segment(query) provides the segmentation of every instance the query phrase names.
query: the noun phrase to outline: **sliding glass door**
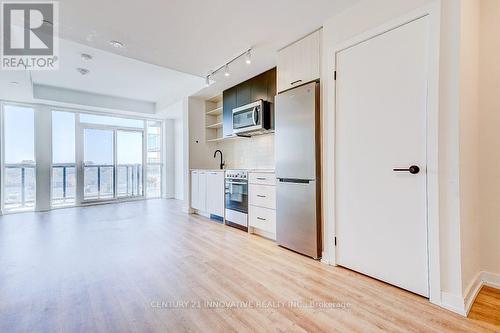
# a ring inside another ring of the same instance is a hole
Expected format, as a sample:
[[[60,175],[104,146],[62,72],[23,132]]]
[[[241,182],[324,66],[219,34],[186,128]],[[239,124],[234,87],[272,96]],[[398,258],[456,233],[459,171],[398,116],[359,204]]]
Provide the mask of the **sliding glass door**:
[[[84,147],[83,154],[83,188],[84,201],[96,201],[109,200],[115,198],[115,158],[114,154],[115,148],[114,130],[95,128],[83,128],[83,143]]]
[[[143,167],[144,149],[143,131],[123,128],[109,128],[109,126],[85,125],[82,130],[83,154],[83,201],[107,201],[117,199],[140,197],[144,195]]]
[[[117,172],[117,196],[121,198],[126,197],[137,197],[143,195],[143,131],[121,130],[117,130],[116,135],[117,140],[116,144],[117,152],[117,162],[116,166]]]

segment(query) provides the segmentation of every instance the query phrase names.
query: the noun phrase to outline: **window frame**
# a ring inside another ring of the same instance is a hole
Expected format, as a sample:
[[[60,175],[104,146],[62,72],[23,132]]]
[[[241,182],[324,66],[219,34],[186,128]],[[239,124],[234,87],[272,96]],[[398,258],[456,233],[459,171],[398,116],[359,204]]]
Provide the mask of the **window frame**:
[[[146,151],[145,158],[145,171],[146,169],[145,178],[145,195],[147,199],[156,199],[163,198],[164,188],[163,184],[165,175],[164,174],[165,169],[164,164],[164,155],[163,153],[165,148],[164,139],[164,124],[164,120],[149,119],[145,121],[145,147]],[[157,122],[160,130],[159,137],[159,163],[149,163],[147,155],[148,155],[148,149],[147,142],[149,139],[149,127],[148,122]],[[148,177],[148,169],[149,165],[160,165],[160,191],[159,196],[149,196],[147,183]]]
[[[36,190],[37,180],[37,162],[36,164],[37,148],[35,143],[36,137],[36,119],[37,105],[35,104],[0,100],[0,215],[14,214],[17,213],[36,211],[37,197],[35,189],[35,194],[33,208],[24,209],[15,211],[11,210],[6,210],[4,201],[5,197],[5,165],[6,167],[5,158],[5,106],[12,106],[24,108],[29,108],[33,110],[34,134],[33,150],[35,163],[34,167],[35,187]]]
[[[165,145],[164,141],[165,119],[146,115],[139,115],[115,112],[110,112],[60,106],[51,104],[27,103],[13,101],[0,99],[0,200],[0,215],[19,213],[16,211],[5,211],[4,202],[5,195],[4,190],[4,184],[5,178],[3,170],[5,166],[4,113],[5,106],[9,105],[29,108],[33,109],[35,120],[35,141],[36,139],[36,113],[42,108],[50,109],[52,118],[52,112],[67,112],[75,114],[75,173],[75,177],[79,178],[78,157],[80,115],[83,114],[140,120],[144,123],[143,131],[144,135],[143,144],[143,191],[144,195],[139,197],[130,197],[118,198],[109,202],[122,202],[140,200],[145,200],[163,198],[165,177],[164,157]],[[147,179],[147,168],[149,164],[147,161],[147,142],[148,122],[158,122],[160,130],[160,147],[159,151],[160,155],[160,196],[156,196],[152,197],[148,196]],[[52,171],[54,164],[53,155],[50,158],[50,173],[49,177],[50,184],[49,193],[51,210],[85,206],[97,204],[93,202],[78,202],[78,193],[75,194],[75,203],[72,205],[53,206],[53,181]],[[37,148],[35,143],[34,151],[35,155],[35,184],[38,183],[36,172],[37,164],[36,166]],[[140,128],[130,127],[119,127],[122,129],[128,129],[136,131]],[[34,208],[28,211],[36,210],[38,200],[35,195],[35,203]],[[52,139],[50,141],[51,149],[53,144]],[[78,187],[78,181],[76,181],[76,186]]]

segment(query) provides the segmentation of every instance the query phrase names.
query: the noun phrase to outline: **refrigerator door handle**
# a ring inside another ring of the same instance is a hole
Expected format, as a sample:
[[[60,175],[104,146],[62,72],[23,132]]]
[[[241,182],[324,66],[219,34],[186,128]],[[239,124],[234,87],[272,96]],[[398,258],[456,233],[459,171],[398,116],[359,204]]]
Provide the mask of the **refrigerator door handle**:
[[[278,178],[278,181],[282,183],[295,183],[304,184],[308,184],[313,180],[299,179],[282,178]]]

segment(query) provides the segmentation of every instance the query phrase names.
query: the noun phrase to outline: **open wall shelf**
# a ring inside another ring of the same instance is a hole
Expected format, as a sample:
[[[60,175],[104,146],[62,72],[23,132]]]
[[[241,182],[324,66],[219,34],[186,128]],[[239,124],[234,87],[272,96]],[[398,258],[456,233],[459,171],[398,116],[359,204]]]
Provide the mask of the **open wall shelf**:
[[[206,142],[217,142],[223,140],[223,133],[222,129],[223,123],[223,112],[222,95],[218,95],[210,99],[205,102],[205,124],[206,138]]]

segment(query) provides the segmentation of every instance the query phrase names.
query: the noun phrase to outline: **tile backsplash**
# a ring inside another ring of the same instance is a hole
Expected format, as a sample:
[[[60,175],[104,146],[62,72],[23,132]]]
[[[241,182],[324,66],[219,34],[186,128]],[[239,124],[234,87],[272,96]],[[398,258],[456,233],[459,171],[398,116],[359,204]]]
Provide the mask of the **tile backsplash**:
[[[275,163],[274,148],[275,138],[274,134],[267,134],[252,137],[250,138],[237,138],[223,141],[217,144],[218,148],[223,151],[227,169],[275,169]]]

